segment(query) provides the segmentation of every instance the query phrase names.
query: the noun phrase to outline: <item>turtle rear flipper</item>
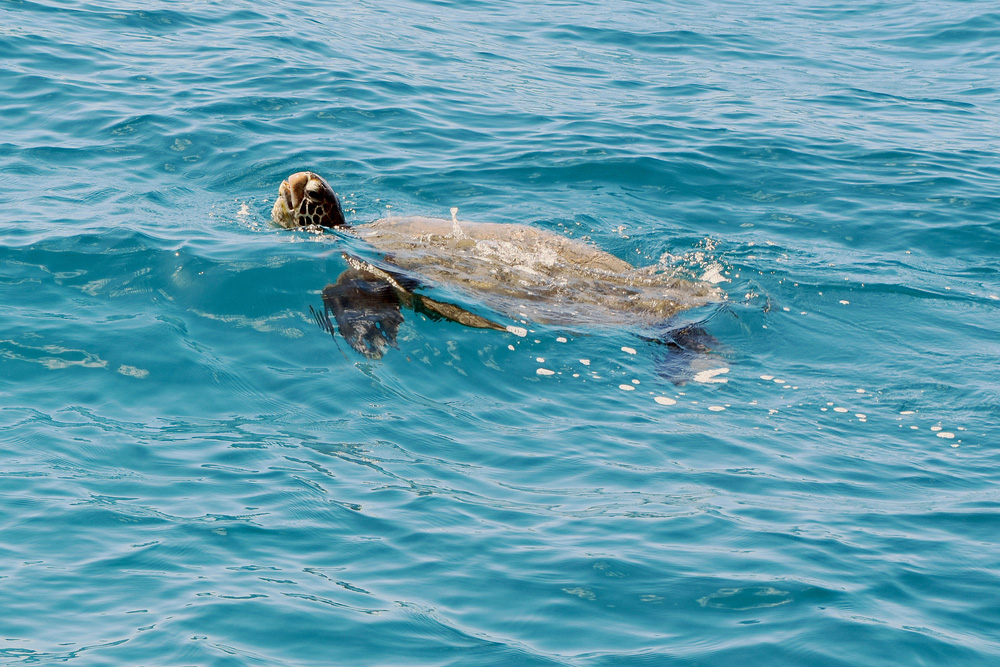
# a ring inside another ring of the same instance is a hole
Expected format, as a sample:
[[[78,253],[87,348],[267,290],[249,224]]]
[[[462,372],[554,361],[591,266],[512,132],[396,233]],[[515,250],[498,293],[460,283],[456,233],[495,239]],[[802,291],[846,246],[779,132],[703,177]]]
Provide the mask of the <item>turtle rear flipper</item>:
[[[642,336],[645,340],[662,345],[662,353],[656,355],[654,364],[658,375],[676,385],[682,386],[699,375],[699,373],[717,367],[721,357],[718,353],[719,341],[704,328],[698,324],[690,324],[674,329],[666,329],[656,338]]]
[[[341,334],[351,347],[369,359],[380,359],[388,346],[397,347],[396,339],[399,327],[403,320],[396,288],[387,280],[368,272],[351,268],[342,273],[335,284],[328,285],[323,291],[325,325],[321,318],[320,324],[332,334],[332,326],[328,315],[333,314]]]

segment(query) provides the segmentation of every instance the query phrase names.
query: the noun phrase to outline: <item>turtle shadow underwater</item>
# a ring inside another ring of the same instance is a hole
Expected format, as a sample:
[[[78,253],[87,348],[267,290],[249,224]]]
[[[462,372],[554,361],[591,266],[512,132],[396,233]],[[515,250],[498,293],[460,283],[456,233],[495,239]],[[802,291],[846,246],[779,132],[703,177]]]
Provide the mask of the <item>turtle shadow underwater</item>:
[[[453,208],[451,220],[415,216],[382,219],[371,223],[348,225],[336,194],[325,180],[314,172],[298,172],[282,182],[272,210],[272,221],[281,227],[330,230],[350,241],[360,240],[359,252],[341,252],[347,268],[322,291],[323,309],[309,308],[320,327],[335,337],[339,334],[357,353],[369,359],[380,359],[390,347],[398,349],[397,337],[405,308],[435,320],[526,336],[528,322],[577,330],[627,328],[644,341],[655,344],[656,373],[676,383],[690,378],[699,358],[718,354],[718,343],[705,328],[708,320],[725,308],[725,294],[712,284],[680,278],[657,267],[638,267],[585,242],[525,225],[459,221]],[[427,291],[468,297],[490,314],[479,314],[450,300],[432,298]]]

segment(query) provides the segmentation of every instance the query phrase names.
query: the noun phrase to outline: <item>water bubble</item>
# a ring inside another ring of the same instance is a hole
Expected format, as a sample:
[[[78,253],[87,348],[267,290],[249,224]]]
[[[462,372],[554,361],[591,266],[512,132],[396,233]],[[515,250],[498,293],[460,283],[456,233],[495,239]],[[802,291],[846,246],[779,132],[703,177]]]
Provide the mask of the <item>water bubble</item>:
[[[724,367],[720,368],[706,370],[699,372],[692,378],[694,382],[703,383],[727,383],[729,379],[717,377],[716,376],[729,372],[729,368]]]

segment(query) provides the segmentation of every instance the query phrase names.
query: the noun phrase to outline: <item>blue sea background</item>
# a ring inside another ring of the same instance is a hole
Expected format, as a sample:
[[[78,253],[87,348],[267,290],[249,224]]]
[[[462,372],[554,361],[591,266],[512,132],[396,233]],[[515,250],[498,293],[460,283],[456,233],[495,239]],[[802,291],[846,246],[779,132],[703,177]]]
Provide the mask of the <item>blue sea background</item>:
[[[119,2],[1,0],[0,22],[0,665],[992,665],[1000,663],[1000,17],[995,2],[607,1]],[[309,311],[344,267],[336,239],[269,226],[269,210],[281,179],[303,168],[328,178],[356,223],[401,213],[525,224],[584,239],[637,265],[659,264],[692,277],[717,274],[728,301],[705,324],[719,346],[705,362],[722,382],[671,383],[657,371],[665,351],[622,324],[598,329],[531,326],[526,338],[406,315],[397,350],[372,363],[317,328]]]

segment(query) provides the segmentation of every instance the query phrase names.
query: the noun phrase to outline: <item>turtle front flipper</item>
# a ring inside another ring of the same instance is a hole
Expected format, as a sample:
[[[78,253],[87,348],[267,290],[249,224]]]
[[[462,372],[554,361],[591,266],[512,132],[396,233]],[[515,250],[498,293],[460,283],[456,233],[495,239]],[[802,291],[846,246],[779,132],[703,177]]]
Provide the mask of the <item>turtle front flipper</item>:
[[[506,331],[507,327],[468,311],[454,304],[434,300],[421,294],[412,293],[412,307],[416,312],[420,312],[435,320],[444,319],[475,328],[484,328],[502,331]]]
[[[324,313],[313,312],[321,328],[335,335],[330,315],[333,315],[340,333],[352,348],[369,359],[380,359],[388,346],[398,348],[396,341],[398,330],[403,321],[401,307],[406,306],[435,320],[445,319],[470,327],[506,331],[507,327],[470,312],[455,304],[435,300],[414,291],[421,286],[418,280],[406,274],[388,267],[383,268],[365,260],[343,253],[344,257],[350,267],[341,274],[335,284],[329,284],[323,291]]]
[[[380,266],[346,253],[341,254],[352,269],[360,271],[383,280],[392,286],[400,303],[435,320],[445,319],[473,328],[485,328],[507,332],[507,327],[475,314],[455,304],[436,300],[415,291],[423,286],[418,279],[384,263]]]
[[[328,315],[333,314],[341,334],[352,348],[369,359],[380,359],[388,346],[398,347],[396,341],[399,326],[403,322],[397,290],[393,284],[381,277],[367,271],[351,268],[342,273],[335,284],[330,284],[323,290],[324,314],[318,318],[322,327],[333,334],[332,326]]]

